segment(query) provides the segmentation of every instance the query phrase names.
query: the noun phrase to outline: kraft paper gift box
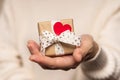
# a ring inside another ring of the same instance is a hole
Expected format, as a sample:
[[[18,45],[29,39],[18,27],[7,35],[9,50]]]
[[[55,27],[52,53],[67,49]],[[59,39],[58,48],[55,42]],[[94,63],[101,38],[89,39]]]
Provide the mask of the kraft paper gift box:
[[[75,38],[78,39],[76,45],[71,45],[73,44],[72,43],[77,40],[75,40],[70,44],[64,43],[66,42],[61,42],[57,40],[56,41],[55,35],[57,37],[60,36],[62,33],[62,36],[64,36],[63,32],[68,31],[68,32],[72,32],[74,31],[73,24],[73,19],[64,19],[57,21],[53,20],[49,21],[38,22],[38,28],[40,39],[40,45],[42,49],[40,49],[42,53],[43,52],[46,56],[58,56],[63,55],[72,54],[74,49],[75,49],[76,46],[77,45],[80,45],[80,37]],[[67,40],[67,38],[65,39],[62,41]],[[69,38],[72,39],[69,41],[73,40],[73,38]],[[46,39],[48,39],[52,40],[50,41],[49,43],[49,40]],[[46,37],[48,38],[45,39],[45,37]],[[53,39],[55,38],[55,39],[54,41]],[[51,37],[52,39],[50,39]],[[52,43],[51,41],[52,41],[53,41]],[[74,33],[73,34],[74,36]],[[71,37],[71,34],[70,35]]]

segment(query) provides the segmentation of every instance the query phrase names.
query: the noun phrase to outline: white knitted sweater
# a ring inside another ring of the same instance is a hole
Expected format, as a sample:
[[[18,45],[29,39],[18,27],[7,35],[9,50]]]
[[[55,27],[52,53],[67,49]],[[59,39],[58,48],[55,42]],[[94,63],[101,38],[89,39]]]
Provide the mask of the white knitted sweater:
[[[120,31],[120,0],[0,0],[0,80],[54,80],[120,80],[120,35],[119,37]],[[92,59],[86,62],[81,63],[79,67],[77,69],[68,71],[59,71],[61,70],[55,71],[43,70],[40,66],[30,62],[28,59],[29,57],[29,53],[26,47],[26,43],[29,39],[33,39],[39,43],[37,28],[37,22],[39,21],[55,19],[62,19],[64,18],[73,18],[74,22],[74,28],[76,33],[79,34],[91,34],[98,43],[100,47],[99,51],[96,56]],[[19,56],[20,56],[24,59],[22,61]],[[20,64],[23,63],[23,65]]]

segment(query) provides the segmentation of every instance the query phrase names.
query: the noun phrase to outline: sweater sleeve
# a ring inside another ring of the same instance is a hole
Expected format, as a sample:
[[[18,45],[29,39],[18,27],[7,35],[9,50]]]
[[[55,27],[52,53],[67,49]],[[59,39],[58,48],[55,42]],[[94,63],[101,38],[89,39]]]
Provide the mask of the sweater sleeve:
[[[83,62],[81,66],[82,66],[82,69],[85,75],[93,80],[95,79],[96,80],[120,80],[120,48],[119,50],[120,46],[120,35],[119,37],[120,31],[120,11],[117,12],[117,13],[112,16],[106,24],[106,25],[103,30],[102,30],[100,34],[99,43],[100,47],[98,52],[96,56],[92,59],[86,62]]]
[[[12,13],[12,9],[9,3],[11,1],[5,0],[3,1],[4,2],[0,4],[3,4],[2,9],[1,11],[0,9],[0,80],[32,80],[32,76],[28,70],[26,69],[22,63],[22,61],[21,56],[17,50],[17,48],[15,44],[16,42],[15,33],[14,35],[14,30],[13,26],[16,26],[13,24],[15,24],[13,15],[15,14]]]

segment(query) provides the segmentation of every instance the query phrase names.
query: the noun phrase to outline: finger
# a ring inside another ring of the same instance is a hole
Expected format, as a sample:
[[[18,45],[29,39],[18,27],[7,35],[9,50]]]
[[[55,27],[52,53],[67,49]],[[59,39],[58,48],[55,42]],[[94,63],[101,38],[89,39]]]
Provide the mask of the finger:
[[[58,69],[62,70],[67,71],[71,69],[75,69],[79,64],[80,63],[74,63],[76,64],[72,64],[70,67],[69,65],[65,67],[64,65],[64,67],[60,67],[60,66],[52,68],[48,66],[39,64],[43,69],[56,70],[60,70]]]
[[[27,45],[32,44],[34,44],[35,47],[39,49],[40,49],[40,47],[35,41],[31,40],[29,40]]]
[[[36,55],[40,54],[39,50],[39,46],[37,45],[38,44],[33,41],[29,41],[27,45],[28,48],[31,54],[33,55],[38,54]]]
[[[90,51],[93,46],[93,40],[92,36],[85,34],[87,35],[82,35],[81,40],[81,46],[78,48],[81,50],[81,54],[83,58],[89,51]]]
[[[77,62],[81,62],[82,60],[90,50],[92,48],[93,44],[93,40],[92,36],[88,35],[82,35],[81,40],[81,45],[75,49],[73,55],[75,59]]]
[[[62,63],[64,62],[67,65],[68,63],[67,64],[64,58],[60,58],[58,59],[58,58],[51,58],[46,56],[42,56],[42,55],[41,56],[37,46],[34,43],[33,41],[31,41],[29,42],[28,47],[32,55],[31,55],[30,60],[40,64],[40,65],[45,65],[51,67],[51,68],[55,68],[55,67],[63,67],[64,66]],[[61,64],[62,64],[62,65]]]
[[[87,35],[82,35],[81,47],[80,47],[83,51],[83,53],[88,53],[88,51],[92,48],[93,44],[93,40],[92,36],[85,34]]]
[[[45,56],[35,56],[35,54],[33,58],[31,55],[33,61],[41,65],[43,65],[47,67],[48,68],[54,69],[65,68],[72,67],[75,63],[75,61],[73,57],[71,56],[57,57],[53,58]]]
[[[70,68],[76,63],[72,55],[67,55],[62,57],[56,58],[55,57],[56,61],[56,65],[60,68],[65,68],[63,69],[68,68],[66,69]]]
[[[82,59],[82,53],[83,55],[81,48],[76,48],[73,53],[73,56],[76,62],[80,63]]]
[[[33,61],[34,62],[35,62],[37,57],[35,56],[37,55],[31,55],[29,58],[29,60]],[[39,64],[43,69],[47,69],[47,67],[45,65],[41,64]]]

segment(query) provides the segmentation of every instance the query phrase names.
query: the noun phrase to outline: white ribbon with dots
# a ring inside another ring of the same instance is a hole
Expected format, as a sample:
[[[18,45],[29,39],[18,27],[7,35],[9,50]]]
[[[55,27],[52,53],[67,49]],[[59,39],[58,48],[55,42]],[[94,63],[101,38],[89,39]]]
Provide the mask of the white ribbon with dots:
[[[43,31],[41,36],[40,36],[41,50],[44,54],[45,53],[45,49],[55,43],[56,43],[55,47],[55,51],[56,55],[64,54],[64,50],[61,44],[62,43],[64,43],[76,46],[80,46],[80,40],[81,40],[80,36],[76,36],[74,32],[69,32],[71,31],[67,30],[63,32],[59,35],[60,36],[55,35],[48,31]]]

